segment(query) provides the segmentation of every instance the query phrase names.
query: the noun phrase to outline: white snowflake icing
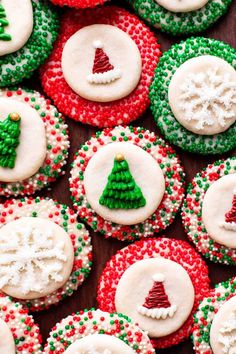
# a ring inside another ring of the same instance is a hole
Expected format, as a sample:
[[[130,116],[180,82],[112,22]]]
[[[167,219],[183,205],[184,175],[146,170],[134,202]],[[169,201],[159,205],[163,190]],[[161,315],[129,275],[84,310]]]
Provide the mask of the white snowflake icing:
[[[223,353],[230,354],[236,354],[236,311],[234,311],[226,322],[224,322],[222,327],[219,332],[220,332],[219,341],[223,346]]]
[[[45,290],[45,287],[52,281],[59,282],[63,280],[63,279],[60,273],[63,268],[63,263],[67,261],[67,257],[64,251],[65,242],[61,241],[54,245],[53,240],[53,231],[49,228],[43,232],[37,228],[31,225],[22,227],[17,227],[8,235],[2,235],[0,245],[0,289],[7,285],[19,287],[24,295],[34,291],[39,293]]]
[[[180,100],[181,108],[185,113],[186,119],[189,121],[196,120],[196,129],[200,130],[204,128],[204,126],[212,126],[217,121],[221,127],[225,127],[227,119],[232,119],[236,116],[232,105],[236,104],[236,82],[231,81],[228,72],[223,75],[218,73],[219,68],[215,67],[214,69],[210,69],[206,72],[194,73],[190,73],[186,78],[180,88],[181,92]]]

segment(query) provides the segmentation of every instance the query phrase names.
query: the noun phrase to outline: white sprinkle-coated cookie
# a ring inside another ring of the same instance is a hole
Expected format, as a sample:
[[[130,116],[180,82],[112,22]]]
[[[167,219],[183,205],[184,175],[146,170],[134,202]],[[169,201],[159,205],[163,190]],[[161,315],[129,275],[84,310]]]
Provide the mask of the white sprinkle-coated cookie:
[[[183,183],[184,173],[178,157],[173,149],[168,146],[164,141],[151,132],[142,128],[119,126],[113,129],[108,128],[98,133],[83,145],[76,155],[71,172],[70,187],[74,206],[80,218],[91,226],[95,231],[99,231],[106,237],[111,237],[123,240],[133,240],[150,236],[159,231],[166,228],[172,221],[182,202],[183,194]],[[96,168],[96,172],[92,167],[97,162],[96,153],[101,159],[101,164],[104,168]],[[142,209],[145,213],[146,220],[140,220]],[[109,160],[104,160],[105,151],[109,152]],[[114,193],[110,196],[108,191],[111,186]],[[135,145],[131,150],[127,149],[130,144]],[[97,182],[91,186],[92,177]],[[116,224],[118,218],[124,224]],[[117,163],[117,157],[124,160]],[[114,154],[110,156],[110,151],[114,151]],[[161,187],[157,190],[156,183]],[[140,147],[142,154],[138,155]],[[119,173],[120,167],[124,172]],[[128,218],[130,224],[125,222]],[[153,176],[151,171],[156,171]],[[141,163],[144,157],[145,163]],[[165,188],[163,196],[163,185]],[[130,188],[133,192],[129,193]],[[154,183],[157,179],[159,182]]]
[[[234,353],[236,346],[235,336],[236,326],[235,322],[236,304],[236,298],[235,294],[236,286],[236,282],[235,277],[229,280],[216,285],[215,289],[211,290],[207,296],[203,299],[194,316],[194,324],[192,333],[192,337],[194,346],[194,350],[196,354],[209,354]]]
[[[1,248],[0,272],[1,276],[2,293],[7,292],[18,298],[17,300],[32,311],[37,311],[45,309],[72,294],[87,277],[91,268],[91,245],[89,235],[83,224],[77,222],[75,213],[65,205],[57,203],[51,199],[45,199],[37,197],[36,199],[29,198],[9,200],[0,207],[0,212],[1,218],[0,227],[5,228],[9,228],[13,222],[17,223],[21,223],[21,228],[11,229],[11,236],[8,241],[4,237],[4,233],[0,232]],[[40,228],[44,218],[47,223],[47,234],[44,228]],[[37,228],[32,229],[32,218],[38,218],[39,222],[33,223]],[[50,223],[57,224],[55,227],[49,226]],[[22,220],[25,227],[22,227]],[[14,284],[15,288],[10,288]],[[56,238],[59,234],[60,238]],[[3,246],[7,244],[7,248]],[[19,297],[23,294],[22,298]]]
[[[65,318],[59,323],[55,325],[49,336],[43,352],[45,354],[57,354],[61,353],[70,354],[77,352],[82,352],[86,354],[94,353],[111,354],[124,354],[153,354],[155,353],[151,343],[146,333],[139,328],[131,319],[124,315],[115,313],[111,314],[98,310],[91,309],[78,312]],[[85,351],[79,351],[79,349],[85,349]],[[87,344],[85,348],[83,343]]]
[[[236,157],[231,157],[225,160],[221,160],[209,165],[196,175],[188,187],[187,191],[187,195],[184,201],[182,211],[182,216],[183,224],[190,240],[195,244],[198,250],[207,258],[214,262],[218,262],[224,264],[234,265],[236,262],[236,249],[234,240],[236,231],[234,215],[235,196],[235,184],[234,184],[236,169]]]
[[[13,146],[16,155],[14,168],[6,168],[2,166],[0,168],[1,184],[0,182],[0,195],[8,197],[13,196],[32,194],[41,189],[46,187],[63,173],[63,167],[66,163],[69,145],[67,126],[62,116],[55,107],[51,105],[50,101],[36,91],[29,90],[18,88],[20,89],[6,89],[0,90],[0,109],[1,121],[7,120],[7,114],[16,113],[20,115],[21,119],[19,126],[20,132],[18,146]],[[0,150],[0,161],[5,156]],[[0,133],[3,132],[4,127],[0,126]],[[0,139],[4,137],[0,134]]]

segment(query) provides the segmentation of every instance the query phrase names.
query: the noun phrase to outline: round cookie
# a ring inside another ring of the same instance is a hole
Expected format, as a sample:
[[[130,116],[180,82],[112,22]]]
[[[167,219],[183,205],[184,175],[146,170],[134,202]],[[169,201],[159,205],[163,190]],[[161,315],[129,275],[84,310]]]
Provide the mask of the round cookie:
[[[8,197],[20,195],[31,194],[47,186],[63,173],[62,169],[65,164],[68,153],[69,144],[67,130],[67,126],[64,122],[62,116],[51,103],[37,92],[29,90],[24,90],[20,89],[8,89],[0,90],[0,195]]]
[[[42,341],[38,326],[34,322],[34,320],[32,316],[28,314],[28,309],[23,308],[21,304],[17,302],[13,302],[11,298],[0,294],[0,347],[1,353],[16,354],[28,353],[37,354],[42,354],[42,348],[41,343]]]
[[[182,218],[184,226],[190,240],[194,243],[197,248],[204,256],[212,261],[231,265],[236,263],[236,245],[234,240],[236,231],[235,224],[235,195],[236,167],[236,157],[231,157],[225,160],[221,160],[209,165],[195,176],[195,177],[188,187],[186,198],[183,205],[182,214]]]
[[[151,108],[157,124],[161,131],[170,142],[187,151],[203,154],[213,154],[222,153],[230,150],[236,146],[235,131],[236,107],[235,101],[236,97],[236,75],[235,71],[236,51],[228,45],[222,42],[207,38],[198,37],[188,39],[172,46],[170,50],[164,53],[156,70],[156,74],[150,89]]]
[[[235,288],[236,290],[236,282],[235,277],[229,280],[216,285],[215,289],[211,290],[207,296],[203,300],[194,316],[194,322],[192,340],[193,338],[194,349],[197,354],[211,354],[232,353],[236,350],[235,336],[236,326],[235,328],[236,305]]]
[[[136,12],[138,14],[151,25],[165,32],[175,35],[187,35],[205,31],[209,27],[215,23],[218,19],[226,13],[232,1],[232,0],[188,0],[180,0],[182,1],[174,0],[128,0]]]
[[[84,280],[87,277],[91,267],[91,251],[90,238],[88,233],[82,224],[76,222],[76,214],[66,206],[58,203],[50,199],[45,199],[37,197],[36,199],[30,198],[9,200],[0,207],[0,238],[1,242],[0,249],[0,283],[1,293],[9,295],[15,298],[32,311],[42,310],[72,294]]]
[[[76,154],[71,173],[70,186],[73,203],[81,219],[90,225],[95,231],[99,231],[106,237],[113,237],[122,240],[133,240],[143,237],[148,237],[165,228],[171,223],[181,204],[183,196],[183,183],[184,173],[178,158],[172,148],[154,134],[142,128],[117,126],[113,129],[109,128],[99,132],[81,147]]]
[[[29,78],[32,74],[45,60],[49,55],[52,49],[52,46],[57,36],[59,22],[58,17],[52,6],[51,6],[44,0],[22,0],[19,8],[17,0],[2,0],[0,9],[1,13],[1,20],[2,24],[0,32],[0,87],[4,87],[21,82],[25,78]]]
[[[209,279],[207,266],[197,253],[186,242],[172,239],[163,238],[161,239],[154,238],[136,242],[117,252],[107,264],[103,272],[99,282],[97,298],[100,310],[111,312],[125,310],[130,317],[144,330],[148,333],[155,348],[166,348],[179,343],[188,337],[191,332],[192,320],[192,316],[198,305],[201,298],[209,292]]]
[[[81,122],[95,126],[104,127],[126,124],[138,118],[150,104],[148,94],[155,67],[161,54],[155,35],[135,16],[120,8],[113,6],[107,7],[67,12],[63,17],[61,31],[53,52],[41,71],[41,79],[44,90],[53,100],[60,111],[71,118]]]
[[[56,5],[63,6],[67,6],[71,7],[80,8],[80,9],[83,8],[94,7],[98,5],[103,5],[107,0],[50,0]]]
[[[98,310],[90,309],[92,310],[85,310],[69,316],[62,320],[60,323],[56,324],[50,334],[44,349],[44,354],[55,354],[60,353],[71,354],[77,352],[88,354],[92,352],[106,354],[124,354],[133,354],[137,353],[142,354],[151,354],[155,353],[151,343],[146,333],[142,331],[139,327],[126,316],[121,314],[111,314]]]

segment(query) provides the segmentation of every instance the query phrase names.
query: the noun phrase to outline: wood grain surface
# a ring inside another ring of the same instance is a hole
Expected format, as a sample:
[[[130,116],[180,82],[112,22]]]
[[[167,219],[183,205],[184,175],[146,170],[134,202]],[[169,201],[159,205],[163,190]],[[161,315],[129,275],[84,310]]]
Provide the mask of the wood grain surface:
[[[39,323],[44,343],[48,336],[50,329],[59,321],[73,312],[86,308],[96,307],[96,291],[99,277],[106,263],[117,250],[126,246],[126,243],[114,240],[105,240],[103,236],[90,230],[93,247],[93,266],[89,277],[79,289],[70,297],[60,302],[58,306],[53,306],[48,310],[34,315],[36,322]],[[74,153],[79,149],[80,145],[86,141],[97,129],[66,119],[69,127],[71,144],[69,160],[66,169],[66,174],[60,178],[57,182],[51,185],[51,190],[47,191],[43,191],[40,195],[54,198],[60,202],[72,206],[70,199],[69,186],[68,180],[70,173],[70,163],[72,162]],[[235,0],[228,13],[222,18],[209,30],[201,35],[224,41],[232,46],[236,47],[236,33],[235,29],[236,5]],[[186,172],[186,182],[188,183],[196,173],[208,164],[218,159],[220,156],[210,157],[204,157],[194,154],[186,153],[176,149],[178,151]],[[212,286],[219,282],[227,279],[236,274],[236,267],[232,267],[215,264],[208,262],[210,275]],[[173,224],[163,234],[172,238],[187,240],[184,230],[181,224],[181,219],[178,214]],[[157,353],[179,354],[188,354],[193,353],[192,344],[190,340],[176,346],[165,350],[161,350]],[[151,130],[160,135],[152,116],[149,110],[139,119],[133,125],[138,126],[142,126]],[[155,30],[158,40],[161,45],[162,52],[168,50],[172,44],[180,41],[180,38],[174,38],[159,31]],[[26,80],[24,84],[41,91],[39,84],[38,73],[30,80]],[[113,3],[128,9],[131,11],[124,0],[116,1],[114,0]],[[225,155],[224,157],[235,155],[236,150]]]

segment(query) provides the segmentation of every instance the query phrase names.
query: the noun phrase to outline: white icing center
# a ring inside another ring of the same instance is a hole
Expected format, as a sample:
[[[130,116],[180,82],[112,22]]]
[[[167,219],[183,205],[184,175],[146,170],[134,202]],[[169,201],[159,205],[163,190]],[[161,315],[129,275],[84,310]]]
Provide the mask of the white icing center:
[[[214,240],[221,245],[231,248],[236,249],[236,223],[232,220],[234,220],[234,213],[236,217],[235,202],[235,196],[236,174],[234,173],[222,177],[213,183],[211,185],[206,192],[203,200],[202,207],[202,219],[207,232],[210,237]]]
[[[14,340],[12,333],[6,322],[0,319],[0,353],[3,354],[15,354],[16,352]]]
[[[11,40],[5,41],[0,39],[0,57],[7,54],[12,53],[22,48],[28,40],[32,32],[33,28],[33,13],[32,4],[31,0],[20,0],[20,7],[19,4],[19,0],[1,0],[0,5],[2,5],[5,11],[6,15],[6,19],[10,24],[4,28],[4,33],[5,33],[11,36]]]
[[[97,24],[88,26],[82,28],[69,38],[64,47],[62,55],[62,69],[65,80],[74,92],[85,99],[98,102],[109,102],[117,100],[127,96],[135,89],[139,82],[142,69],[142,62],[140,53],[136,44],[127,33],[112,25]]]
[[[222,304],[218,311],[215,315],[212,322],[210,330],[210,343],[212,350],[214,354],[236,354],[236,296],[234,296]]]
[[[235,117],[235,113],[232,104],[236,102],[236,82],[232,82],[228,73],[221,75],[219,73],[219,67],[214,67],[216,68],[210,69],[206,72],[200,72],[197,74],[190,74],[186,77],[181,89],[180,103],[185,114],[188,119],[196,121],[196,129],[201,130],[207,125],[212,126],[216,118],[221,127],[225,127],[227,119],[231,119]]]
[[[68,236],[59,226],[45,219],[35,218],[22,218],[4,225],[0,230],[0,288],[7,292],[8,287],[15,287],[19,289],[22,295],[27,297],[31,292],[42,294],[50,286],[52,282],[55,284],[64,282],[63,268],[67,266],[68,259],[69,257],[65,248]],[[57,232],[65,233],[65,239],[62,237],[58,240],[54,238]],[[41,222],[46,226],[41,229]]]
[[[116,336],[111,336],[103,334],[92,334],[87,336],[86,336],[77,340],[73,343],[69,347],[65,352],[65,354],[73,354],[75,353],[86,354],[134,354],[134,352],[130,346],[129,346],[121,340],[115,337]]]
[[[156,2],[157,3],[168,10],[172,12],[188,12],[197,10],[201,8],[206,5],[209,0],[155,0]]]
[[[144,221],[154,213],[160,204],[164,194],[165,188],[165,181],[164,176],[160,167],[156,160],[148,153],[141,148],[133,144],[124,142],[114,142],[107,145],[98,150],[90,160],[86,168],[84,176],[84,183],[87,200],[96,213],[105,219],[118,224],[129,225],[136,224]],[[117,154],[123,154],[125,159],[128,163],[130,172],[137,185],[141,190],[146,201],[146,205],[140,208],[120,209],[111,209],[99,203],[100,198],[108,182],[108,178],[113,168],[115,158]]]
[[[184,268],[177,263],[161,257],[139,260],[127,268],[118,282],[115,297],[116,312],[120,313],[124,313],[135,321],[143,330],[147,331],[150,337],[155,338],[163,337],[172,333],[179,329],[183,324],[191,313],[194,301],[194,289],[190,277]]]
[[[221,133],[228,129],[236,120],[236,73],[233,67],[221,58],[207,55],[199,56],[188,60],[177,69],[170,82],[168,94],[170,106],[175,117],[185,128],[197,134],[206,135],[212,135]]]

